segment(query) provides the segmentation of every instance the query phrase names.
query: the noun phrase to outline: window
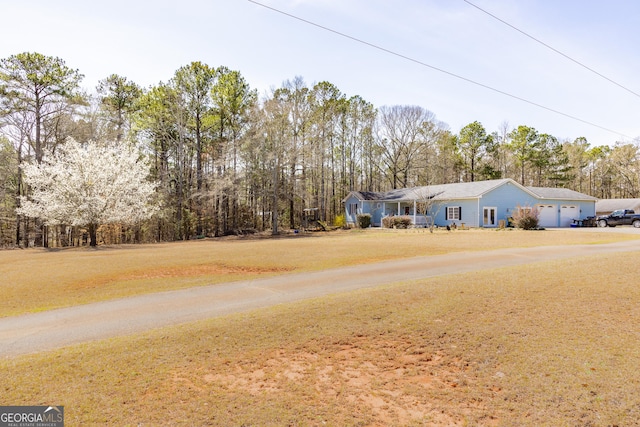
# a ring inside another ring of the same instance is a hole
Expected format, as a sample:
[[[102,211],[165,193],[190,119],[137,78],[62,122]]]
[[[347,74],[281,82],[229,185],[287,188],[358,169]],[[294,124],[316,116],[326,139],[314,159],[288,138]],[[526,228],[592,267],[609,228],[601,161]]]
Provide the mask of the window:
[[[461,218],[461,207],[459,206],[449,206],[446,208],[445,215],[445,219],[448,220],[460,220]]]
[[[358,208],[358,204],[356,203],[350,203],[349,206],[349,215],[356,215],[357,213]]]

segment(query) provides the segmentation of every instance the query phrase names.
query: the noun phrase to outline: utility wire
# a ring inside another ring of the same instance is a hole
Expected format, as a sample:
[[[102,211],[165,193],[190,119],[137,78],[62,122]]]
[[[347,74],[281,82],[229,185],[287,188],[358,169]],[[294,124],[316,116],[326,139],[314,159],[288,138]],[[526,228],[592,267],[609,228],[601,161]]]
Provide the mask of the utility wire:
[[[484,88],[503,95],[554,113],[588,125],[592,126],[623,137],[631,139],[631,137],[619,132],[569,114],[554,109],[507,92],[448,71],[434,66],[413,58],[344,33],[308,20],[253,0],[246,0],[252,3],[283,15],[351,40],[417,64]]]
[[[575,59],[533,36],[520,29],[473,3],[467,0],[463,0],[464,2],[486,14],[511,28],[529,38],[558,54],[593,73],[628,92],[640,98],[640,94],[615,81]]]

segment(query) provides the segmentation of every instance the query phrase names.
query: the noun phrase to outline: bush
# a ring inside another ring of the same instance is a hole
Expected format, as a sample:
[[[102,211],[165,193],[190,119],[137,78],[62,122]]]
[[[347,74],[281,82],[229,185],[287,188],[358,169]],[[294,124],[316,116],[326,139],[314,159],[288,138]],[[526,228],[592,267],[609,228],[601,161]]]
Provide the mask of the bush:
[[[396,228],[405,229],[409,228],[412,224],[412,217],[408,216],[397,216],[395,220],[395,224],[394,224]]]
[[[383,227],[388,228],[405,229],[409,227],[412,223],[412,216],[388,216],[383,219]]]
[[[537,208],[524,207],[518,206],[514,212],[512,216],[512,220],[515,227],[520,228],[526,230],[530,230],[538,228],[539,220],[539,212]]]
[[[357,223],[359,228],[369,228],[371,225],[371,215],[369,214],[358,214],[357,217]]]
[[[333,225],[337,227],[343,228],[346,227],[346,215],[344,214],[339,214],[334,218]]]

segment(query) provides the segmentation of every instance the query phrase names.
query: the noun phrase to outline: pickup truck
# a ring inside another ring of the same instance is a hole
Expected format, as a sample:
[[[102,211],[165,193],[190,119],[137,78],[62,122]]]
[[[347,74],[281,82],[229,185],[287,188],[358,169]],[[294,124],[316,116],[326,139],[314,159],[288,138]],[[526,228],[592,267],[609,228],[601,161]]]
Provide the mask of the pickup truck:
[[[640,214],[635,214],[634,210],[624,209],[613,211],[610,215],[602,216],[598,216],[596,221],[599,227],[614,227],[618,225],[632,225],[636,228],[640,228]]]

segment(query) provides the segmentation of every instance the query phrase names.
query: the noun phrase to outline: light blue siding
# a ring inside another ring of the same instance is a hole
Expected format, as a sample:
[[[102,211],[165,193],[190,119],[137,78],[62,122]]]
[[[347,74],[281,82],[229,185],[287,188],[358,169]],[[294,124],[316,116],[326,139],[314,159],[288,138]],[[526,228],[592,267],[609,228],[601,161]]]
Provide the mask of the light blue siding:
[[[376,226],[380,226],[382,213],[380,209],[376,207],[381,203],[376,201],[361,200],[353,195],[344,200],[345,206],[345,212],[347,224],[351,226],[357,226],[357,215],[362,214],[371,214],[372,218],[372,225]],[[355,213],[350,205],[356,205]]]
[[[497,219],[496,223],[502,220],[507,221],[513,214],[514,210],[519,207],[534,207],[539,201],[537,198],[520,188],[510,183],[505,184],[482,196],[479,200],[480,209],[478,215],[478,226],[483,226],[483,217],[484,207],[493,207],[497,208],[496,215]]]
[[[578,204],[580,205],[581,220],[587,217],[595,217],[596,213],[595,202],[582,202]],[[566,202],[569,203],[573,203],[571,202]]]
[[[478,219],[478,205],[476,199],[471,199],[469,200],[454,200],[438,202],[433,203],[429,213],[434,219],[434,224],[440,227],[456,224],[456,226],[463,225],[473,227],[478,227],[477,217]],[[456,207],[460,208],[461,218],[459,219],[447,219],[447,209]]]
[[[380,202],[374,202],[372,201],[367,203],[369,203],[369,212],[372,216],[372,225],[375,226],[381,226],[381,222],[383,215],[383,209],[382,207],[384,204]]]
[[[532,207],[539,201],[535,197],[518,187],[507,182],[506,184],[496,188],[480,197],[476,199],[458,200],[451,200],[439,202],[431,209],[437,211],[435,215],[435,224],[439,226],[444,226],[454,224],[459,225],[463,222],[466,226],[475,227],[483,227],[484,208],[495,208],[494,226],[497,226],[501,220],[506,221],[512,215],[514,210],[519,206],[525,207],[526,206]],[[461,206],[462,216],[460,220],[452,220],[446,218],[446,212],[448,207],[454,207]]]
[[[429,209],[428,215],[432,217],[436,225],[442,227],[454,224],[459,225],[463,223],[469,227],[498,227],[503,220],[506,224],[518,207],[538,207],[543,206],[544,227],[569,227],[574,220],[596,216],[595,199],[591,200],[587,197],[577,200],[547,199],[533,191],[521,186],[512,180],[505,180],[499,185],[489,188],[479,196],[473,195],[467,195],[462,198],[453,198],[446,200],[435,201]],[[391,214],[396,215],[415,215],[414,208],[414,201],[406,197],[398,198],[394,200],[361,200],[353,194],[344,201],[348,224],[357,224],[356,215],[362,213],[368,213],[372,215],[372,225],[380,226],[383,217]],[[447,217],[447,209],[454,207],[460,208],[461,217],[453,219]],[[357,204],[356,212],[349,208],[351,204]],[[388,195],[392,198],[398,194],[389,192]],[[546,191],[551,196],[555,191]]]
[[[357,223],[356,218],[357,214],[362,214],[362,202],[358,198],[351,194],[345,201],[345,211],[347,224],[351,225],[355,225]],[[354,212],[351,207],[352,205],[356,205],[356,209]]]
[[[542,224],[543,226],[552,227],[568,227],[574,222],[573,220],[583,219],[596,216],[595,209],[595,202],[555,199],[557,200],[544,200],[541,204],[545,206],[553,206],[554,210],[553,214],[555,218],[555,224]]]
[[[518,207],[535,207],[539,205],[554,205],[554,215],[553,222],[545,225],[551,227],[568,227],[567,218],[562,218],[562,211],[564,206],[576,206],[575,213],[571,219],[582,219],[595,215],[595,201],[557,200],[539,199],[515,186],[508,183],[485,194],[477,199],[443,201],[433,207],[432,212],[436,210],[435,219],[435,225],[442,226],[464,223],[472,227],[498,226],[501,220],[507,222]],[[456,206],[461,207],[463,217],[459,220],[446,219],[446,208]],[[495,216],[493,225],[484,225],[484,208],[495,208]]]

